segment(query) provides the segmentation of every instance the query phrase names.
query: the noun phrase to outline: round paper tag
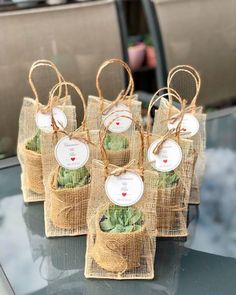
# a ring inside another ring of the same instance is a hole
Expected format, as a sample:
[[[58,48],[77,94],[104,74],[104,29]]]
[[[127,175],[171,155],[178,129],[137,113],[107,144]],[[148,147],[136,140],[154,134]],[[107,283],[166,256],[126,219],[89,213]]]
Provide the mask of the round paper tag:
[[[105,127],[109,126],[108,130],[115,133],[120,133],[125,131],[129,129],[132,123],[132,115],[127,106],[123,104],[118,104],[114,106],[109,111],[109,112],[102,116],[102,119]],[[119,117],[121,116],[127,116],[125,117]],[[125,118],[128,117],[130,118]],[[109,125],[110,123],[110,127]]]
[[[142,196],[144,191],[144,186],[142,178],[136,173],[132,172],[125,172],[118,176],[116,176],[112,175],[107,177],[105,184],[105,191],[110,201],[117,205],[122,206],[129,206],[134,204],[138,202]]]
[[[74,170],[79,168],[85,165],[89,158],[89,153],[90,155],[88,144],[85,143],[77,139],[71,139],[68,137],[62,137],[58,142],[56,146],[54,151],[55,157],[59,165],[67,169]]]
[[[181,162],[182,158],[182,151],[180,147],[175,141],[171,139],[167,139],[163,144],[160,151],[157,155],[153,153],[153,151],[156,147],[160,140],[157,140],[153,142],[150,146],[148,150],[148,161],[151,162],[152,167],[158,171],[163,172],[168,172],[173,170],[177,168]]]
[[[51,119],[51,114],[49,113],[45,113],[45,114],[39,111],[35,115],[35,119],[37,127],[46,133],[50,133],[53,132],[52,124]],[[52,111],[53,111],[53,116],[56,124],[58,128],[62,130],[63,129],[67,126],[67,120],[66,116],[64,112],[58,108],[54,107]]]
[[[199,122],[196,117],[191,114],[184,114],[184,116],[181,125],[180,133],[181,137],[185,138],[189,138],[193,136],[198,132],[199,128]],[[168,128],[169,130],[174,129],[178,126],[180,119],[177,119],[173,124],[169,123],[168,124]],[[174,119],[174,116],[173,117]]]

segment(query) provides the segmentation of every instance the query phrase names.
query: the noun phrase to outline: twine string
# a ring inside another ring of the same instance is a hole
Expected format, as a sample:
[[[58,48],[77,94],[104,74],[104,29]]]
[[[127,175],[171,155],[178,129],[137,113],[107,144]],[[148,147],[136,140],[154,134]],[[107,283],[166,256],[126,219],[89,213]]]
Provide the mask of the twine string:
[[[32,78],[32,75],[35,69],[39,67],[49,67],[53,69],[56,73],[57,78],[59,83],[63,81],[64,81],[64,79],[60,72],[58,70],[54,63],[48,60],[36,60],[32,65],[30,69],[28,77],[29,83],[34,94],[35,98],[36,106],[36,110],[41,112],[44,113],[48,112],[49,108],[49,101],[48,104],[46,106],[42,106],[39,101],[39,96]],[[56,104],[57,102],[58,104],[59,98],[61,98],[62,92],[62,88],[61,86],[58,90],[58,94],[56,98],[54,99]],[[65,96],[69,95],[68,94],[68,90],[66,86],[65,88]]]
[[[104,101],[105,99],[102,92],[101,88],[100,79],[102,71],[109,65],[114,64],[119,64],[127,71],[129,79],[129,82],[127,87],[125,91],[122,91],[122,95],[121,92],[116,99],[116,104],[120,101],[122,101],[126,99],[128,96],[128,100],[127,103],[129,108],[131,104],[131,97],[133,96],[134,88],[134,83],[131,70],[128,65],[123,61],[119,59],[111,59],[102,63],[102,64],[99,68],[96,77],[96,86],[100,100],[100,110],[102,114],[104,110]]]
[[[177,76],[177,73],[184,72],[190,75],[193,79],[195,83],[195,86],[196,90],[194,95],[192,99],[191,97],[191,101],[190,105],[192,108],[192,112],[194,112],[196,107],[196,101],[199,95],[200,90],[201,86],[201,79],[199,74],[196,69],[195,70],[192,66],[186,65],[180,65],[171,69],[168,75],[167,82],[167,87],[171,89],[170,86],[173,79],[176,74]]]

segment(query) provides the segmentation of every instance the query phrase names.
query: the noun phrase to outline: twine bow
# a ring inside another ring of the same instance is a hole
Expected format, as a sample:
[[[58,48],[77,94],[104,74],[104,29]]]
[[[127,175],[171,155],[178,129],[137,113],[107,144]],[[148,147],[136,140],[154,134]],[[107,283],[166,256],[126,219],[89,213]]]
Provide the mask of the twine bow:
[[[134,158],[133,160],[132,160],[128,163],[122,167],[118,167],[109,173],[110,175],[119,176],[124,173],[127,172],[136,172],[140,174],[142,174],[142,170],[141,169],[137,169],[131,168],[135,162]]]
[[[172,135],[174,134],[172,133],[176,130],[174,129],[170,129],[172,130],[169,130],[161,137],[159,142],[157,144],[153,151],[153,152],[155,155],[159,154],[165,141]]]

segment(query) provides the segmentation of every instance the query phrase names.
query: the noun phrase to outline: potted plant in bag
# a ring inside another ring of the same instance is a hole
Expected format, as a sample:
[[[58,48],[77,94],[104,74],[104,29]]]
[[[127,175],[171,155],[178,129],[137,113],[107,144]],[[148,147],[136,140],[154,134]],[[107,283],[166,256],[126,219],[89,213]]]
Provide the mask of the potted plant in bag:
[[[22,154],[24,158],[25,166],[26,184],[27,188],[34,192],[38,194],[43,194],[44,192],[43,178],[42,167],[41,151],[40,142],[40,134],[41,134],[40,130],[37,130],[35,135],[31,138],[26,140],[25,144],[22,147]]]
[[[84,166],[75,170],[66,169],[66,168],[59,166],[51,175],[50,183],[51,201],[51,219],[54,225],[60,228],[68,229],[81,228],[86,227],[86,219],[87,205],[91,178],[88,169]]]
[[[105,270],[113,272],[123,272],[140,266],[140,260],[143,241],[146,229],[143,215],[140,209],[133,207],[122,207],[115,205],[111,205],[104,211],[98,211],[95,222],[96,224],[96,239],[92,255],[97,264]]]
[[[130,152],[128,139],[125,135],[121,134],[113,133],[107,133],[107,134],[104,141],[104,147],[106,150],[107,155],[110,162],[114,165],[122,166],[128,163],[130,156]]]

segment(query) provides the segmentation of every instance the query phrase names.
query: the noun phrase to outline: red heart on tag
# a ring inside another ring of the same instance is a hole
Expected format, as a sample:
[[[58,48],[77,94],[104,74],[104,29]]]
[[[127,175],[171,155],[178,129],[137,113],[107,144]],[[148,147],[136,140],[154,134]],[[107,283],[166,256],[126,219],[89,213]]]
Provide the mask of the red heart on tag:
[[[121,122],[116,122],[116,125],[119,125],[120,123]]]
[[[164,163],[168,163],[166,162],[169,160],[165,159],[163,161]]]
[[[128,194],[126,192],[122,192],[122,196],[124,197]]]
[[[75,159],[75,157],[71,157],[71,160],[74,161]]]
[[[184,132],[188,129],[185,128],[180,129],[183,130]]]

